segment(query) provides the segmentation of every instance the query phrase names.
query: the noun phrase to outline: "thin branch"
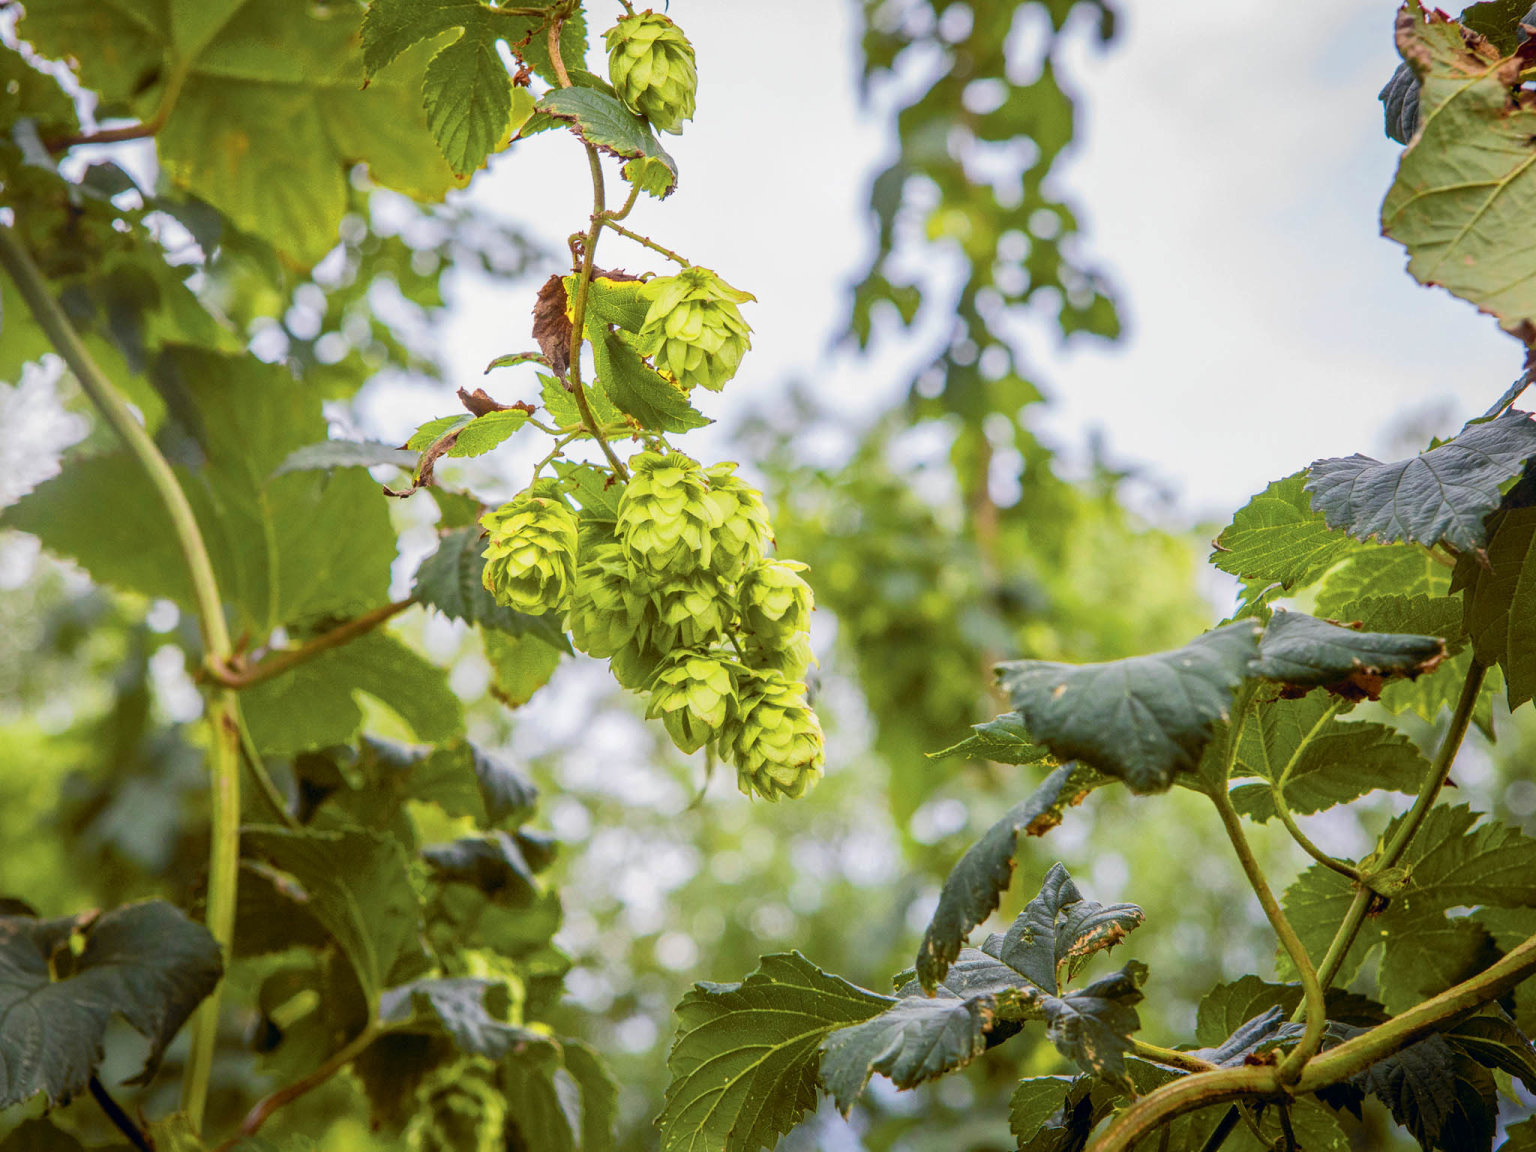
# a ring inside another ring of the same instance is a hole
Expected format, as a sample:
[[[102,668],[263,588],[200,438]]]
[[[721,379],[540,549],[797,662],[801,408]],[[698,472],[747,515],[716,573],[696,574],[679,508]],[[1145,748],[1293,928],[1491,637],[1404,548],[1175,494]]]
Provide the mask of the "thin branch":
[[[1335,699],[1302,738],[1278,776],[1270,782],[1271,794],[1277,815],[1294,840],[1316,861],[1354,881],[1359,881],[1360,875],[1356,868],[1323,852],[1297,825],[1284,795],[1284,789],[1294,771],[1301,761],[1302,755],[1312,742],[1333,719],[1343,704],[1342,699]]]
[[[171,73],[156,111],[149,119],[137,124],[47,140],[44,145],[50,153],[58,153],[79,145],[108,144],[153,137],[162,130],[175,106],[188,72],[183,66]]]
[[[1145,1060],[1192,1073],[1206,1072],[1216,1069],[1217,1065],[1186,1052],[1155,1045],[1130,1037],[1132,1054]]]
[[[319,1086],[361,1054],[384,1030],[375,1023],[370,1023],[366,1028],[309,1074],[261,1099],[247,1114],[236,1136],[220,1145],[217,1152],[224,1152],[240,1140],[255,1135],[273,1113]]]
[[[666,248],[647,237],[616,223],[614,217],[609,216],[605,222],[608,228],[641,244],[653,250],[684,267],[692,266],[690,261],[676,252]]]
[[[387,604],[346,622],[296,647],[273,653],[249,668],[228,667],[221,672],[210,672],[212,678],[231,688],[242,690],[282,674],[324,652],[344,645],[371,631],[417,603],[413,596]]]
[[[637,202],[640,191],[639,183],[633,183],[630,187],[630,192],[625,202],[620,209],[608,212],[607,217],[610,222],[625,219],[630,213]]]
[[[139,1152],[154,1152],[154,1147],[146,1135],[108,1092],[97,1076],[92,1076],[87,1084],[91,1097],[96,1101],[108,1118]]]
[[[145,470],[168,515],[188,573],[202,634],[205,665],[215,676],[226,668],[233,649],[211,558],[189,502],[167,460],[87,349],[12,226],[0,226],[0,263],[10,275],[37,322],[95,406]],[[227,956],[231,953],[237,893],[240,804],[239,734],[234,693],[220,688],[207,696],[211,838],[206,927]],[[197,1010],[180,1105],[194,1131],[201,1128],[217,1035],[223,984],[218,984]],[[162,113],[167,115],[181,84],[174,74],[161,103]]]

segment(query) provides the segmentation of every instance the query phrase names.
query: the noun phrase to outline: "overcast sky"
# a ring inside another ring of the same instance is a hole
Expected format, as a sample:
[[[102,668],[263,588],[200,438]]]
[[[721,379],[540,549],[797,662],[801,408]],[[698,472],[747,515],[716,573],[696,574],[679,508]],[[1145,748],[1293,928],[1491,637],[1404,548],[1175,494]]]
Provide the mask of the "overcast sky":
[[[1486,406],[1519,373],[1519,347],[1469,306],[1410,281],[1400,248],[1378,236],[1378,209],[1399,151],[1382,133],[1377,91],[1396,65],[1389,0],[1336,0],[1285,9],[1255,0],[1166,0],[1122,6],[1121,36],[1106,52],[1079,37],[1064,59],[1081,101],[1079,141],[1061,177],[1081,212],[1089,244],[1120,287],[1128,333],[1116,346],[1081,338],[1064,346],[1042,328],[1026,358],[1055,403],[1038,422],[1064,448],[1100,428],[1116,461],[1140,465],[1177,491],[1183,512],[1223,517],[1266,483],[1322,456],[1379,451],[1391,422],[1440,406],[1450,429]],[[668,144],[683,172],[679,190],[664,203],[643,198],[632,223],[759,297],[748,312],[755,348],[723,398],[701,396],[701,406],[724,422],[798,376],[835,397],[855,419],[900,396],[917,344],[872,359],[827,351],[846,309],[846,287],[868,256],[867,183],[888,147],[884,121],[858,107],[851,7],[803,0],[763,6],[675,0],[669,12],[696,44],[700,72],[699,117]],[[563,249],[563,236],[584,224],[590,201],[584,156],[563,133],[522,142],[478,179],[472,195]],[[449,344],[456,370],[469,381],[494,354],[524,348],[533,284],[500,289],[462,282]],[[393,431],[442,408],[441,397],[391,395],[370,414]],[[604,264],[666,271],[661,259],[610,236],[601,254]],[[491,376],[497,395],[534,387],[532,377]]]

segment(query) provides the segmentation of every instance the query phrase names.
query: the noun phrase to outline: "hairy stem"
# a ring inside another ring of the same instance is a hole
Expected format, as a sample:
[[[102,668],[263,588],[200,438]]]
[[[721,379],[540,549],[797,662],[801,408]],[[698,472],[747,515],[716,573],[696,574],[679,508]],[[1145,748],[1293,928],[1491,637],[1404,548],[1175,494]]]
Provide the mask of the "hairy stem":
[[[1247,878],[1280,942],[1300,975],[1303,988],[1306,1028],[1301,1040],[1280,1065],[1278,1073],[1282,1083],[1295,1082],[1308,1059],[1315,1054],[1322,1040],[1326,1017],[1323,990],[1306,950],[1275,897],[1256,859],[1228,794],[1224,788],[1212,791],[1211,796]]]
[[[647,237],[616,223],[615,220],[622,217],[615,217],[610,215],[605,222],[609,229],[630,239],[660,254],[684,267],[692,267],[691,262],[679,254],[666,248]]]
[[[222,1152],[240,1140],[254,1135],[265,1123],[273,1113],[319,1086],[361,1054],[384,1031],[378,1024],[370,1023],[365,1029],[315,1069],[303,1077],[263,1098],[254,1105],[244,1119],[236,1136],[219,1146]]]
[[[0,264],[10,275],[37,322],[98,410],[145,470],[167,512],[189,576],[204,647],[204,664],[215,677],[227,669],[232,645],[211,558],[189,501],[167,460],[83,344],[78,332],[50,293],[46,281],[12,227],[0,225]],[[211,842],[206,927],[227,956],[233,936],[237,888],[240,769],[239,734],[234,693],[222,686],[208,694]],[[182,1108],[195,1132],[201,1127],[217,1032],[223,983],[218,984],[197,1011],[183,1088]],[[174,89],[167,87],[167,100],[174,100]]]
[[[248,669],[229,668],[212,676],[220,683],[233,689],[244,689],[282,674],[324,652],[344,645],[373,630],[418,602],[412,597],[382,606],[342,624],[296,647],[273,653]]]
[[[1132,1054],[1145,1060],[1155,1063],[1189,1072],[1204,1072],[1214,1070],[1217,1066],[1190,1053],[1151,1044],[1132,1037],[1130,1041]]]

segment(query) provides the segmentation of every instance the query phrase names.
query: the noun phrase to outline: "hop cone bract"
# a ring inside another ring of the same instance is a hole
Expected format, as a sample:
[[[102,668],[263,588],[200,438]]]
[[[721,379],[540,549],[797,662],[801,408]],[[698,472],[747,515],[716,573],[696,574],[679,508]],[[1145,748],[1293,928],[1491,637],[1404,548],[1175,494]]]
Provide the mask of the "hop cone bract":
[[[633,110],[647,117],[655,127],[672,134],[681,133],[683,121],[692,119],[695,109],[697,78],[694,49],[679,28],[668,17],[648,11],[623,17],[605,35],[611,80],[621,100]]]
[[[738,600],[743,623],[748,631],[765,642],[808,631],[814,600],[811,587],[797,574],[808,566],[794,561],[771,560],[756,563],[742,578],[738,588]]]
[[[566,609],[573,585],[577,542],[577,518],[570,508],[558,499],[525,492],[480,519],[488,534],[482,582],[499,603],[520,611],[536,614]]]
[[[788,681],[775,671],[749,672],[738,679],[738,712],[728,722],[721,740],[722,750],[738,769],[738,782],[743,793],[755,793],[772,802],[782,797],[798,798],[820,777],[824,754],[824,739],[818,720],[805,700],[803,684]]]
[[[744,567],[756,563],[772,541],[772,526],[761,493],[734,475],[736,464],[725,462],[706,468],[710,489],[708,499],[715,508],[719,524],[714,533],[711,566],[717,573],[729,579],[735,579]]]
[[[740,666],[726,657],[704,651],[683,650],[671,654],[659,667],[650,685],[651,697],[647,715],[652,718],[660,717],[677,746],[687,754],[696,751],[716,735],[734,707],[736,698],[735,675]]]
[[[678,452],[664,455],[647,451],[630,458],[631,477],[620,499],[617,516],[617,535],[627,560],[638,570],[661,576],[678,576],[710,563],[714,529],[720,525],[720,511],[709,499],[709,480],[696,461]]]
[[[651,356],[658,371],[671,377],[686,392],[696,385],[718,392],[736,372],[744,353],[750,348],[750,331],[737,306],[756,297],[733,288],[708,269],[693,266],[670,277],[657,277],[647,282],[641,294],[651,302],[637,340],[642,353]]]
[[[635,577],[618,544],[609,542],[584,549],[575,576],[575,586],[567,621],[575,646],[595,657],[609,657],[633,641],[642,630],[650,603],[647,582]]]

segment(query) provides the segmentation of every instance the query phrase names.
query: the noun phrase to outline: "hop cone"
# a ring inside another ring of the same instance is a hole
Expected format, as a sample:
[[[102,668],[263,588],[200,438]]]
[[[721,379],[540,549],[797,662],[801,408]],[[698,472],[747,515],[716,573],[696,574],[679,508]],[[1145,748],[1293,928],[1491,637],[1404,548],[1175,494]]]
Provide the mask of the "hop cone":
[[[488,533],[482,582],[500,604],[532,614],[566,609],[573,585],[577,540],[576,515],[561,500],[533,494],[530,490],[480,518]]]
[[[407,1144],[420,1152],[501,1152],[506,1146],[506,1100],[492,1081],[494,1070],[487,1060],[472,1059],[464,1062],[442,1066],[431,1073],[418,1088],[417,1107],[405,1131]]]
[[[745,566],[756,563],[772,540],[772,528],[762,496],[758,491],[734,475],[736,464],[727,462],[710,466],[706,471],[710,487],[709,500],[716,510],[720,526],[715,530],[711,566],[716,572],[733,580]]]
[[[685,392],[697,385],[718,392],[735,373],[744,354],[750,347],[750,330],[736,305],[756,298],[731,287],[709,270],[698,266],[686,268],[675,276],[652,278],[642,291],[650,303],[637,343],[643,353],[652,356],[657,370],[671,377]]]
[[[754,792],[772,802],[782,797],[799,798],[820,776],[825,741],[818,721],[804,698],[804,685],[786,680],[776,672],[754,672],[739,678],[737,715],[729,720],[721,739],[722,750],[738,769],[738,783],[744,794]]]
[[[652,589],[649,619],[649,641],[664,652],[680,647],[698,647],[708,645],[723,636],[730,623],[733,607],[717,579],[705,570],[659,579]]]
[[[804,681],[811,667],[815,662],[808,635],[801,632],[767,642],[748,636],[743,645],[743,661],[749,669],[764,671],[774,671],[788,681]]]
[[[641,637],[650,603],[647,581],[635,577],[618,543],[608,542],[582,548],[582,561],[575,573],[574,591],[566,623],[578,648],[596,657],[610,657]]]
[[[694,49],[682,32],[668,17],[649,11],[621,18],[605,35],[611,80],[621,99],[633,110],[647,117],[655,127],[672,134],[681,133],[683,122],[693,118],[697,85]]]
[[[678,452],[665,455],[644,451],[629,460],[632,475],[620,499],[617,516],[617,534],[627,560],[638,570],[660,576],[686,573],[710,563],[714,529],[719,526],[720,512],[709,498],[709,480],[696,461]]]
[[[749,632],[765,643],[808,631],[814,603],[811,587],[797,574],[808,566],[796,561],[761,561],[746,572],[738,586],[738,599],[743,624]]]
[[[647,713],[652,719],[660,716],[678,748],[687,753],[695,752],[717,734],[736,702],[735,671],[740,667],[733,661],[708,652],[683,650],[671,654],[656,672],[650,687],[651,698]]]

